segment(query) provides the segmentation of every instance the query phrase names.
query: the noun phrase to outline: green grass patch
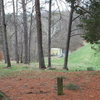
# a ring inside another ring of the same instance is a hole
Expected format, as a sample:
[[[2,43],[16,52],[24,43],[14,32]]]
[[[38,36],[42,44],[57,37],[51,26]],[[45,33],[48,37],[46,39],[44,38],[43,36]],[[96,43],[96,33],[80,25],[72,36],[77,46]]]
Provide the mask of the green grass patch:
[[[77,69],[82,70],[87,70],[88,67],[91,67],[95,70],[100,70],[100,59],[99,61],[100,57],[100,52],[98,52],[91,48],[91,44],[86,44],[85,46],[74,52],[69,56],[69,66],[72,71],[73,69],[77,70],[75,69],[79,70]]]
[[[0,63],[0,77],[12,76],[16,75],[17,72],[17,74],[20,73],[22,71],[28,70],[26,71],[31,70],[36,70],[36,68],[34,68],[34,64],[32,68],[30,65],[19,64],[15,64],[13,61],[12,64],[11,68],[6,68],[6,64],[5,64],[1,62]]]

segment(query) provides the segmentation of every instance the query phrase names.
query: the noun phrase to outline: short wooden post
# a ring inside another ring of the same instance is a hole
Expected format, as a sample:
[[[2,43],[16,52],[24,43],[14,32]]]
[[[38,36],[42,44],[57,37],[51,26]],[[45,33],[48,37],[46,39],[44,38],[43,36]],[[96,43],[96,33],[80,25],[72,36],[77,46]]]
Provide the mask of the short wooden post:
[[[64,94],[63,91],[63,77],[57,77],[57,94],[59,95],[63,95]]]

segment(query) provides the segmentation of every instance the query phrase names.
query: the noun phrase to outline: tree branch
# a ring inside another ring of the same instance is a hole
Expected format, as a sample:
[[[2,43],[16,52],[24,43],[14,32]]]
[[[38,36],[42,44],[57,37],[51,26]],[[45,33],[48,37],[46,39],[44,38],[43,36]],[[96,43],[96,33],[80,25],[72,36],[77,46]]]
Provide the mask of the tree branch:
[[[82,34],[73,34],[69,37],[71,37],[79,35],[84,35]]]
[[[71,21],[73,21],[80,17],[81,15],[76,16],[78,17],[73,18],[73,20]]]

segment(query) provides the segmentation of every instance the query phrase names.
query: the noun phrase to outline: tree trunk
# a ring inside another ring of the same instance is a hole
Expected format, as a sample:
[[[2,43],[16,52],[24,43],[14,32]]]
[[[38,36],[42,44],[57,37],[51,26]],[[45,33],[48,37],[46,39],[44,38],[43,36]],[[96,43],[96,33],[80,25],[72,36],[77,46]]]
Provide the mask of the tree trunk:
[[[51,12],[52,0],[50,0],[49,3],[49,13],[48,26],[48,67],[51,67]]]
[[[38,54],[39,64],[39,68],[44,69],[46,68],[45,65],[43,52],[42,41],[42,30],[41,19],[40,6],[40,1],[39,0],[35,0],[36,16],[37,26],[37,33],[38,47]]]
[[[32,23],[33,11],[34,8],[32,8],[31,16],[30,25],[29,38],[29,49],[28,54],[29,52],[29,58],[28,56],[29,60],[29,64],[31,60],[31,54],[30,56],[31,48],[31,43],[32,31]]]
[[[20,55],[20,63],[23,63],[23,34],[21,32],[21,42]]]
[[[27,18],[26,9],[26,5],[25,0],[22,0],[22,4],[23,12],[23,19],[24,33],[24,44],[25,48],[24,55],[25,56],[24,59],[24,63],[27,64],[28,64],[28,33],[27,22]]]
[[[23,43],[21,43],[21,52],[20,63],[23,63]]]
[[[72,22],[74,9],[74,2],[72,2],[71,5],[71,9],[69,21],[68,34],[67,38],[66,49],[64,63],[64,69],[68,70],[68,56],[69,52],[70,40],[71,32],[72,26]]]
[[[6,53],[7,63],[7,67],[11,67],[11,65],[9,53],[8,43],[7,36],[6,26],[5,19],[5,13],[4,6],[4,2],[5,1],[1,0],[2,8],[2,21],[3,27],[3,31],[4,35],[3,33],[4,44],[5,48],[4,46]]]
[[[4,59],[4,63],[7,64],[7,62],[6,51],[5,46],[4,37],[2,36],[3,45],[2,46]]]
[[[38,36],[35,36],[35,45],[34,49],[35,47],[34,54],[35,52],[34,61],[37,62],[38,62],[38,50],[37,41],[36,37]]]
[[[2,5],[1,4],[2,4],[0,0],[0,33],[1,38],[0,39],[2,39],[1,42],[2,40],[2,47],[4,59],[5,63],[7,63],[6,55],[5,52],[6,54],[5,48],[4,44],[5,46],[3,39],[3,35],[2,32],[3,34],[2,25]]]
[[[18,46],[18,38],[17,34],[18,36],[17,31],[17,19],[15,13],[15,4],[14,0],[13,1],[13,12],[14,22],[15,34],[15,58],[17,63],[19,63],[19,59]]]

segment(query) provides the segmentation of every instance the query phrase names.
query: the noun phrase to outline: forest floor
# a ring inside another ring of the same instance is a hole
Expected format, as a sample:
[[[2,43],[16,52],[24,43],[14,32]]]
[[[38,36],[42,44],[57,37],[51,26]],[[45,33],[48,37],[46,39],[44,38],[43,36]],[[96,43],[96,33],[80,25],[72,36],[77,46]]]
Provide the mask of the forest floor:
[[[49,71],[47,70],[43,71],[39,70],[31,71],[27,70],[29,71],[24,71],[13,73],[13,75],[2,77],[0,77],[0,91],[4,92],[5,93],[9,96],[11,100],[100,100],[100,71],[89,71],[71,72],[63,72]],[[58,77],[60,76],[64,77],[64,95],[60,96],[57,95],[56,82],[56,78]],[[80,88],[76,90],[69,90],[65,87],[70,83],[77,84]]]

